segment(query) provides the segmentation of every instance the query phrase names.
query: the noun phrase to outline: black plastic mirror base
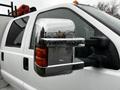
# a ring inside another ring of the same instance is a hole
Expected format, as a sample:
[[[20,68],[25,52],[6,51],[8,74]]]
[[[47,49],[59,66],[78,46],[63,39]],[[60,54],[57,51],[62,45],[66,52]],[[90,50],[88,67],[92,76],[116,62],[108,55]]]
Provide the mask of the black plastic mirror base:
[[[96,67],[99,68],[104,68],[116,70],[120,69],[120,60],[109,60],[108,57],[107,57],[103,55],[99,55],[93,54],[88,57],[86,58],[81,58],[82,62],[83,60],[84,62],[85,67],[90,66]]]
[[[35,65],[34,67],[36,72],[39,76],[45,77],[52,76],[61,75],[68,74],[72,73],[72,66],[70,70],[64,70],[54,71],[54,68],[47,69],[45,68],[41,68]]]
[[[76,51],[76,56],[79,57],[83,62],[84,60],[85,66],[85,67],[90,66],[101,68],[104,68],[116,70],[120,69],[120,60],[118,52],[116,47],[113,43],[113,42],[108,39],[108,38],[104,36],[101,36],[97,37],[91,37],[90,39],[86,40],[85,41],[86,45],[85,43],[86,46],[82,48],[85,52],[90,52],[89,51],[91,52],[89,53],[84,57],[81,58],[81,56],[78,56],[81,55],[81,53],[80,49]],[[85,50],[85,48],[87,48],[86,51]],[[79,53],[80,50],[80,54]]]
[[[34,65],[35,72],[40,76],[44,77],[51,76],[62,75],[69,74],[73,72],[73,70],[76,70],[83,69],[84,65],[84,63],[80,61],[78,64],[72,65],[66,65],[65,67],[65,65],[57,67],[46,67],[42,68],[35,64]],[[71,64],[72,64],[72,63],[71,62]]]

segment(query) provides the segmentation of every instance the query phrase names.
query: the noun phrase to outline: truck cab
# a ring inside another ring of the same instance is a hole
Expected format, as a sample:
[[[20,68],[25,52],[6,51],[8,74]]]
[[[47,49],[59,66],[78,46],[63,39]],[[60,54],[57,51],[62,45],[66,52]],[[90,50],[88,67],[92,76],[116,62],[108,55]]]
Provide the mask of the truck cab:
[[[9,83],[15,88],[19,90],[62,90],[74,90],[72,89],[79,90],[117,90],[120,88],[119,84],[120,74],[120,45],[119,47],[120,41],[120,32],[118,29],[120,28],[119,24],[120,22],[119,20],[96,9],[90,6],[84,5],[80,5],[67,4],[63,5],[59,5],[27,14],[22,16],[17,17],[11,20],[8,24],[6,28],[2,39],[1,46],[1,73],[4,79]],[[42,61],[41,63],[37,57],[41,54]],[[70,32],[69,36],[67,31]],[[47,56],[47,62],[46,58]]]

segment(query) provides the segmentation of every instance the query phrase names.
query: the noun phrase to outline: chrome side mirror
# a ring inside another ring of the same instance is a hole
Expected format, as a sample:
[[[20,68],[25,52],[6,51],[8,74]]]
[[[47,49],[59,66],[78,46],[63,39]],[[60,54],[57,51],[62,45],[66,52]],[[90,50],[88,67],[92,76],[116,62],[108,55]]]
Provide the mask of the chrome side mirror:
[[[84,64],[84,62],[80,60],[76,59],[75,60],[74,53],[74,47],[79,45],[80,46],[84,46],[85,42],[84,43],[85,39],[83,38],[74,38],[75,26],[74,22],[68,19],[57,19],[51,18],[53,19],[47,18],[43,18],[45,19],[41,19],[37,20],[36,25],[36,37],[35,35],[36,41],[34,57],[35,58],[34,62],[34,65],[36,73],[37,73],[41,76],[47,76],[70,73],[72,72],[74,68],[79,68],[79,69],[83,68]]]

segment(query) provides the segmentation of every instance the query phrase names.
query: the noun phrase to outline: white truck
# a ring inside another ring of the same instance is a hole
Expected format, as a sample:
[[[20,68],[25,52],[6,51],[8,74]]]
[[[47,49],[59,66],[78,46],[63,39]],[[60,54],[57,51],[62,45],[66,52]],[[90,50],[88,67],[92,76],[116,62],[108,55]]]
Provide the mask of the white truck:
[[[0,62],[1,70],[0,68],[1,74],[5,81],[7,82],[15,88],[15,90],[75,90],[120,90],[120,70],[119,72],[120,66],[120,20],[117,19],[91,6],[78,4],[79,5],[67,4],[62,4],[64,5],[59,5],[45,9],[30,13],[14,18],[1,15],[0,18],[0,38],[1,44],[0,48],[1,58]]]

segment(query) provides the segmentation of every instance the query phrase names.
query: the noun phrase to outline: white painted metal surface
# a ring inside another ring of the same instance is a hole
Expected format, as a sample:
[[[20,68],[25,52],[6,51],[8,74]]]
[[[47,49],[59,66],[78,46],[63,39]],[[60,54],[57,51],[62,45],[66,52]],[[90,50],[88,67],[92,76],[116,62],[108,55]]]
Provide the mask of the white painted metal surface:
[[[78,70],[73,72],[74,73],[69,74],[54,76],[46,77],[42,77],[38,76],[34,70],[34,59],[33,54],[34,56],[34,51],[31,49],[29,49],[30,41],[31,36],[35,19],[38,13],[44,11],[54,8],[62,7],[66,7],[71,9],[77,13],[81,16],[88,21],[103,33],[114,43],[120,55],[120,37],[109,29],[109,28],[102,24],[98,21],[92,17],[85,13],[85,12],[70,4],[67,5],[62,5],[38,11],[32,14],[30,14],[30,20],[28,24],[29,26],[26,30],[24,36],[24,38],[22,42],[23,43],[21,49],[22,50],[15,49],[17,48],[12,48],[4,47],[6,39],[7,33],[8,33],[9,25],[8,26],[6,30],[5,34],[2,41],[2,51],[7,52],[8,56],[4,58],[6,58],[6,63],[2,64],[2,73],[4,77],[6,80],[7,81],[13,85],[14,85],[22,90],[64,90],[119,90],[120,88],[120,84],[119,86],[120,80],[120,71],[119,71],[107,69],[86,68],[82,70]],[[22,69],[22,58],[25,57],[29,58],[29,71],[26,71]]]
[[[1,45],[1,41],[5,30],[7,25],[8,25],[8,23],[12,18],[13,20],[13,17],[1,16],[0,17],[0,43]]]
[[[41,89],[42,90],[75,90],[73,89],[78,90],[119,90],[120,88],[119,84],[120,82],[120,71],[118,71],[107,69],[100,69],[90,68],[86,68],[82,70],[75,71],[71,74],[65,75],[56,76],[52,77],[41,77],[36,74],[34,70],[33,61],[33,57],[34,51],[30,49],[29,50],[29,46],[24,49],[25,50],[25,54],[29,55],[29,62],[31,67],[30,68],[29,74],[25,74],[27,75],[27,79],[26,79],[25,83],[28,83],[29,81],[29,85],[34,87],[39,90]],[[98,21],[81,10],[74,6],[70,5],[60,5],[62,6],[53,7],[53,8],[62,7],[66,7],[70,8],[74,11],[80,15],[92,24],[98,29],[105,34],[108,38],[112,40],[119,51],[120,51],[119,49],[120,41],[120,37],[117,35],[104,25],[102,24]],[[26,44],[27,45],[31,44],[30,43],[30,40],[27,40],[27,41]],[[26,37],[27,39],[29,38],[29,35],[26,35]],[[40,11],[42,11],[49,10],[47,9],[43,10]],[[31,78],[32,76],[32,79],[28,79]],[[51,9],[53,9],[52,8],[48,8]],[[119,53],[120,55],[120,52]]]
[[[1,45],[1,41],[6,27],[8,23],[12,18],[13,17],[0,16],[0,43]],[[0,90],[6,90],[1,88],[6,88],[4,87],[8,86],[8,83],[4,81],[3,77],[1,75],[1,70],[0,73]],[[1,59],[0,61],[0,71],[1,69]],[[0,47],[1,47],[1,46],[0,45]]]

